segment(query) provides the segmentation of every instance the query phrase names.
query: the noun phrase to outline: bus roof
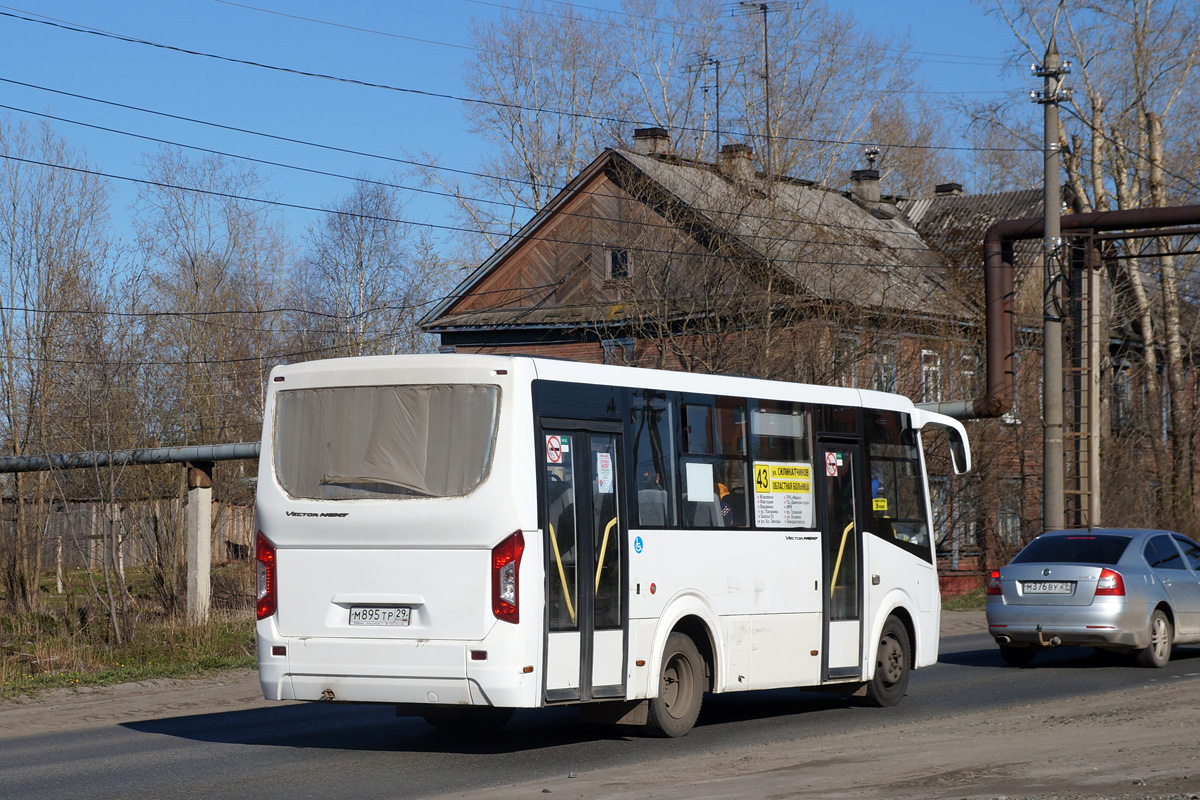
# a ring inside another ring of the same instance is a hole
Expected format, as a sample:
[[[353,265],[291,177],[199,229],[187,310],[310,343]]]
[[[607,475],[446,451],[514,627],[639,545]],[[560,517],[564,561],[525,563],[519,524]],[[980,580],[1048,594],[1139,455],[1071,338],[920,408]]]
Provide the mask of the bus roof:
[[[327,374],[336,384],[346,385],[364,381],[370,383],[396,381],[395,371],[420,370],[484,371],[509,370],[513,373],[527,373],[529,378],[578,383],[592,383],[669,391],[677,391],[868,407],[907,411],[915,409],[912,401],[901,395],[852,388],[795,383],[742,376],[693,373],[637,367],[606,365],[524,355],[419,354],[371,356],[318,360],[274,367],[270,375],[273,381],[289,376],[306,376],[311,381]]]

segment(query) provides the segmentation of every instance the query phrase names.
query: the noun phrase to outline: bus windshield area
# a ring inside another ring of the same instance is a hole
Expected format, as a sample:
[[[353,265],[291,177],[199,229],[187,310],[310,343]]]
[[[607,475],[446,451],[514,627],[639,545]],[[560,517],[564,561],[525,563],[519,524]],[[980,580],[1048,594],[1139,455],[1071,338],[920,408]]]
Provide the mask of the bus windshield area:
[[[467,384],[428,384],[418,385],[333,387],[282,391],[277,394],[273,433],[275,473],[280,483],[292,498],[333,500],[375,498],[395,499],[466,496],[483,482],[490,471],[499,414],[500,389],[496,386]]]

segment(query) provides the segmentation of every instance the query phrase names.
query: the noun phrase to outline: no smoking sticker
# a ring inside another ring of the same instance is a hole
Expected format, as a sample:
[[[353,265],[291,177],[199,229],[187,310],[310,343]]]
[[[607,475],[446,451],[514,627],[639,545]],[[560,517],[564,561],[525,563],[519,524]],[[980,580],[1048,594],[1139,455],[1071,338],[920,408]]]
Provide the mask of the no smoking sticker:
[[[562,463],[563,445],[561,437],[554,435],[550,435],[546,437],[546,455],[547,463],[554,464]]]

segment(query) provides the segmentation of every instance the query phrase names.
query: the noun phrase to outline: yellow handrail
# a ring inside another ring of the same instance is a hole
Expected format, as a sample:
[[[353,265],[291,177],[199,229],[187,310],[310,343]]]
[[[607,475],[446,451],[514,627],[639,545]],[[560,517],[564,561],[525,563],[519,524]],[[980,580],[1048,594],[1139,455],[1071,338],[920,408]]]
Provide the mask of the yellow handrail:
[[[604,534],[598,562],[596,568],[595,592],[598,592],[604,561],[607,543],[611,529],[616,525],[618,520],[615,516],[606,526]]]
[[[548,523],[550,537],[558,571],[563,588],[565,599],[572,624],[576,621],[567,581],[553,525]]]
[[[837,580],[843,555],[845,543],[848,535],[853,528],[855,523],[853,518],[844,529],[834,570],[832,575],[830,593],[831,601],[837,585]]]

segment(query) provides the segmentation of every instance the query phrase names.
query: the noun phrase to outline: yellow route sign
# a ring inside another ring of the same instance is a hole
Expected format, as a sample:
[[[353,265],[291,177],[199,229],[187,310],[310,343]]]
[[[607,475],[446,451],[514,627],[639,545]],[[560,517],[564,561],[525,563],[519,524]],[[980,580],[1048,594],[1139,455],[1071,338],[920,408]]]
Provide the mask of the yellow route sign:
[[[753,466],[755,494],[755,520],[758,527],[813,527],[812,474],[811,464],[804,463],[755,462]]]

